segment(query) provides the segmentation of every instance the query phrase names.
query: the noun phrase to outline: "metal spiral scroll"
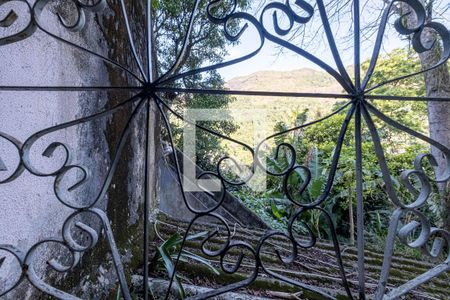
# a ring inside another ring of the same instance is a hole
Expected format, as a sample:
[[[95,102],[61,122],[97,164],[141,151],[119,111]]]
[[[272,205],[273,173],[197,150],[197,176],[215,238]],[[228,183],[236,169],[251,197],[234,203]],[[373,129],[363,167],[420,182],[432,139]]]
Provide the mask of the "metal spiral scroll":
[[[328,299],[334,298],[320,288],[275,273],[264,265],[261,255],[272,237],[287,240],[290,247],[288,257],[275,250],[274,254],[281,263],[289,264],[295,262],[300,250],[307,250],[316,246],[317,238],[305,223],[308,234],[305,240],[298,238],[293,225],[302,221],[303,214],[310,210],[318,211],[324,218],[330,230],[337,264],[340,270],[342,285],[349,299],[356,298],[349,286],[343,265],[340,248],[331,215],[322,206],[332,189],[344,141],[350,122],[355,121],[355,139],[357,211],[363,211],[362,176],[361,124],[365,120],[370,132],[386,186],[386,192],[396,208],[392,216],[385,252],[385,256],[375,299],[395,299],[434,277],[450,269],[450,255],[431,270],[403,285],[386,292],[395,238],[409,247],[420,249],[425,255],[437,259],[450,244],[450,232],[431,227],[429,220],[418,210],[428,202],[432,182],[447,182],[450,177],[450,150],[433,140],[391,119],[378,110],[371,99],[434,101],[450,101],[449,98],[382,96],[374,94],[378,88],[434,69],[447,62],[450,56],[450,32],[439,22],[427,21],[425,9],[418,0],[394,0],[385,8],[367,73],[361,77],[360,44],[360,0],[354,0],[355,80],[351,79],[341,59],[323,0],[316,0],[315,5],[303,0],[270,1],[262,9],[259,18],[248,13],[238,11],[237,1],[209,0],[205,9],[200,9],[201,0],[195,0],[183,43],[173,65],[165,72],[153,78],[153,64],[156,59],[152,50],[151,13],[153,0],[146,0],[147,59],[140,57],[124,0],[119,0],[134,67],[126,67],[111,59],[57,35],[45,27],[42,21],[43,10],[54,1],[38,0],[32,5],[26,0],[0,0],[0,7],[9,3],[25,6],[28,16],[20,16],[12,9],[0,21],[0,27],[10,28],[20,18],[26,18],[26,24],[14,34],[0,38],[0,47],[28,39],[38,30],[57,41],[101,59],[111,66],[127,73],[138,85],[93,87],[29,86],[0,86],[0,90],[64,91],[113,90],[128,91],[134,95],[114,107],[89,116],[39,131],[23,142],[0,130],[0,138],[8,143],[16,152],[18,163],[10,171],[0,156],[0,171],[8,174],[0,183],[6,184],[19,178],[25,170],[36,176],[54,178],[54,194],[61,203],[74,211],[62,225],[62,237],[44,239],[25,251],[9,245],[0,244],[0,250],[8,252],[22,268],[21,277],[1,291],[0,297],[12,292],[25,278],[42,292],[61,299],[79,299],[46,283],[37,275],[34,264],[39,261],[39,247],[45,244],[55,244],[58,252],[69,254],[64,260],[59,256],[48,261],[50,268],[63,273],[70,272],[78,263],[81,255],[94,247],[101,236],[99,230],[79,220],[81,216],[90,215],[97,219],[108,243],[124,299],[131,299],[120,257],[106,213],[98,208],[98,202],[106,196],[131,127],[141,114],[146,114],[148,120],[150,104],[155,104],[169,135],[171,146],[175,148],[169,114],[188,123],[162,96],[165,92],[222,95],[283,96],[320,99],[327,98],[346,99],[347,103],[331,114],[318,120],[271,135],[254,148],[202,126],[194,124],[197,128],[248,149],[253,158],[250,175],[240,180],[229,179],[223,171],[223,164],[227,161],[239,166],[234,158],[226,156],[217,161],[215,172],[204,172],[197,177],[214,178],[220,185],[219,192],[204,191],[217,203],[212,207],[202,210],[196,209],[188,202],[183,187],[182,172],[177,155],[173,152],[181,193],[186,207],[194,216],[184,234],[182,249],[194,224],[202,218],[214,219],[223,226],[221,231],[210,232],[201,245],[201,250],[207,257],[220,257],[221,271],[231,274],[238,272],[243,266],[244,259],[252,261],[252,273],[243,280],[204,294],[194,296],[189,299],[205,299],[250,285],[262,273],[295,286],[316,292]],[[293,93],[175,88],[175,83],[180,79],[238,64],[259,54],[266,41],[270,41],[309,60],[332,76],[342,87],[344,94]],[[76,204],[66,197],[93,179],[89,169],[81,165],[73,164],[71,158],[73,151],[69,146],[58,141],[50,142],[41,155],[51,159],[56,159],[53,155],[57,149],[64,154],[57,171],[45,172],[33,163],[31,152],[36,142],[49,134],[109,116],[126,108],[131,111],[122,132],[106,176],[95,197]],[[269,231],[254,245],[233,239],[228,222],[216,212],[223,202],[228,187],[247,184],[258,169],[283,181],[283,193],[296,209],[289,222],[286,232]],[[293,146],[286,143],[277,146],[274,160],[282,150],[289,152],[291,159],[289,165],[279,173],[265,167],[262,148],[265,143],[277,137],[321,122],[339,113],[347,113],[340,130],[327,179],[321,195],[310,203],[303,203],[290,192],[295,189],[301,195],[310,183],[311,172],[307,167],[296,163],[297,154]],[[408,15],[400,16],[395,23],[396,30],[403,35],[412,36],[412,45],[416,52],[423,53],[440,43],[443,51],[438,62],[426,70],[376,83],[371,83],[372,75],[376,68],[384,35],[394,6],[399,3],[409,6],[416,19],[416,25],[403,22]],[[424,172],[423,161],[428,160],[431,165],[436,166],[436,159],[429,154],[418,155],[413,169],[404,171],[401,176],[402,182],[416,200],[411,204],[403,203],[398,196],[391,178],[382,147],[372,116],[439,149],[446,157],[446,171],[441,178],[431,178]],[[223,34],[228,41],[237,42],[245,38],[245,33],[251,25],[256,31],[258,38],[253,50],[237,58],[188,71],[182,65],[188,41],[194,31],[195,16],[202,13],[212,23],[223,28]],[[331,66],[299,45],[285,38],[297,27],[307,24],[317,13],[319,16],[337,68]],[[95,13],[101,13],[107,6],[107,0],[97,0],[88,5],[78,0],[70,0],[73,17],[70,22],[57,13],[58,22],[67,33],[80,32],[86,25],[86,18]],[[358,267],[359,299],[365,298],[364,249],[362,214],[358,213]],[[148,211],[144,213],[144,265],[148,263]],[[306,173],[306,180],[299,186],[289,186],[289,177],[298,170]],[[214,251],[208,249],[207,242],[222,235],[221,249]],[[427,31],[432,31],[437,40],[431,45],[424,44],[423,35]],[[79,243],[73,233],[74,228],[88,237],[89,244]],[[144,299],[148,299],[148,269],[144,268]],[[169,297],[181,253],[180,250],[166,296]],[[75,171],[79,178],[68,187],[62,184]],[[231,264],[226,256],[236,249],[241,255]],[[403,217],[411,213],[418,220],[403,224]],[[411,233],[420,229],[421,233],[417,239],[410,241]],[[235,33],[230,28],[231,22],[238,22],[240,27]],[[414,187],[411,178],[419,179],[420,188]],[[148,126],[141,126],[145,131],[148,137]],[[0,256],[0,269],[5,261]],[[147,194],[144,202],[150,201]]]
[[[56,259],[49,260],[48,263],[51,268],[62,273],[68,272],[78,265],[81,255],[96,246],[101,229],[104,233],[112,254],[114,264],[123,294],[126,299],[131,299],[119,253],[115,243],[110,223],[104,211],[94,207],[106,195],[126,141],[130,131],[131,125],[137,115],[141,112],[145,102],[137,95],[112,108],[87,117],[52,127],[38,132],[31,136],[22,144],[4,133],[0,132],[1,137],[14,144],[20,157],[18,165],[12,173],[0,183],[11,182],[20,176],[25,169],[35,176],[44,177],[54,177],[54,193],[57,199],[65,206],[75,210],[65,221],[62,230],[62,237],[42,240],[31,247],[25,254],[20,250],[11,245],[0,244],[0,249],[11,253],[22,268],[22,274],[12,286],[1,291],[0,297],[7,294],[26,279],[38,289],[59,299],[79,299],[47,284],[38,276],[33,265],[39,258],[38,248],[45,244],[57,244],[71,253],[70,265],[63,265]],[[81,165],[75,165],[71,163],[71,151],[69,146],[59,142],[52,142],[41,155],[51,158],[57,148],[63,149],[64,155],[63,162],[59,168],[51,173],[40,171],[38,167],[34,166],[30,157],[30,152],[35,142],[44,136],[54,132],[95,120],[112,114],[137,102],[123,130],[107,175],[97,195],[92,199],[86,199],[85,203],[73,203],[63,196],[68,192],[72,192],[89,181],[89,169]],[[79,221],[76,221],[76,217],[87,215],[94,215],[99,221],[101,225],[100,229],[95,229]],[[74,227],[86,233],[89,237],[90,244],[86,246],[79,244],[71,231]],[[61,183],[68,174],[68,171],[79,170],[79,179],[68,188],[64,188]],[[8,171],[5,167],[2,171]]]
[[[84,214],[91,214],[100,220],[101,226],[104,231],[110,245],[114,263],[121,285],[125,289],[123,292],[126,297],[130,295],[124,275],[120,256],[115,246],[111,228],[107,217],[103,211],[93,208],[94,209],[80,210],[71,214],[64,223],[62,230],[62,239],[46,239],[39,242],[32,246],[25,254],[19,249],[10,245],[0,245],[0,250],[6,251],[13,255],[14,259],[23,267],[22,275],[9,287],[1,294],[5,295],[18,286],[25,277],[28,279],[33,286],[49,295],[53,296],[59,299],[81,299],[66,293],[51,286],[41,279],[36,272],[34,264],[42,253],[38,252],[39,247],[45,244],[56,244],[70,252],[69,263],[62,264],[58,261],[61,257],[49,259],[47,264],[54,270],[58,272],[68,272],[78,265],[82,253],[87,251],[95,247],[98,241],[99,235],[95,229],[80,221],[76,221],[76,218]],[[76,236],[74,236],[72,231],[74,227],[83,232],[88,236],[89,243],[85,245],[79,243]]]
[[[44,8],[51,2],[55,3],[55,1],[49,0],[37,0],[32,6],[27,0],[1,0],[0,5],[3,5],[9,2],[15,2],[22,3],[28,7],[29,20],[28,24],[20,32],[7,37],[0,39],[0,45],[17,42],[32,36],[38,28],[42,28],[41,15]],[[103,10],[107,5],[106,0],[97,0],[92,4],[85,4],[77,0],[68,0],[76,7],[75,21],[73,24],[69,24],[59,12],[57,16],[60,22],[67,30],[75,32],[81,31],[84,27],[86,23],[86,11],[93,12],[98,12]],[[2,21],[0,19],[0,27],[8,27],[14,24],[18,18],[18,16],[14,10],[11,10]]]

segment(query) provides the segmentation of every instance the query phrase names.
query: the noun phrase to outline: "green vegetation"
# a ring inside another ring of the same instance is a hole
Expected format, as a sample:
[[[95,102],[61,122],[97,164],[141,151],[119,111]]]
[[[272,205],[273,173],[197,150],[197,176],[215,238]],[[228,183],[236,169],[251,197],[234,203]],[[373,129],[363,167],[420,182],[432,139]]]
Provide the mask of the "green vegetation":
[[[173,275],[175,267],[174,264],[178,257],[180,262],[188,263],[190,261],[194,261],[209,268],[214,274],[219,274],[216,268],[206,259],[201,256],[189,251],[185,249],[181,249],[181,244],[183,243],[183,239],[179,233],[175,233],[166,240],[164,240],[158,232],[155,225],[155,230],[163,243],[156,248],[156,253],[151,262],[150,267],[152,271],[159,269],[164,269],[168,274],[169,278]],[[181,299],[185,299],[185,294],[179,273],[174,276],[174,281],[178,289]],[[209,232],[205,231],[196,234],[187,236],[185,241],[190,241],[202,238],[206,238]]]
[[[255,147],[254,132],[249,126],[262,126],[239,121],[240,117],[265,111],[265,135],[302,125],[321,118],[342,107],[346,102],[332,99],[311,99],[305,98],[240,96],[235,98],[223,95],[183,95],[166,93],[162,98],[181,114],[189,109],[222,109],[223,113],[238,121],[201,122],[197,123],[223,135],[229,136]],[[267,146],[273,149],[284,143],[292,145],[296,152],[296,164],[307,167],[311,172],[311,181],[301,194],[298,189],[306,182],[305,169],[299,168],[288,177],[289,192],[297,202],[312,203],[320,197],[327,182],[338,136],[345,118],[347,109],[322,122],[303,128],[269,141]],[[245,90],[321,93],[341,93],[341,89],[334,79],[322,72],[308,69],[286,72],[275,72],[265,71],[233,79],[226,84],[216,70],[187,77],[175,83],[176,87]],[[331,213],[340,238],[353,244],[355,233],[355,170],[354,125],[351,121],[344,140],[333,188],[322,206]],[[367,236],[375,241],[386,234],[386,229],[393,206],[384,192],[384,184],[368,129],[363,127],[363,140],[362,145],[364,166],[363,175]],[[158,72],[163,75],[173,63],[173,57],[177,57],[183,44],[183,33],[187,29],[193,0],[177,3],[154,0],[159,13],[156,23],[157,30]],[[374,117],[396,190],[404,202],[412,201],[414,196],[400,183],[399,176],[403,170],[412,168],[416,155],[429,152],[429,145],[393,128]],[[199,15],[196,19],[192,35],[205,38],[190,41],[185,54],[181,59],[185,65],[168,73],[175,74],[221,62],[226,53],[227,41],[221,31],[222,27],[211,24],[205,17]],[[267,191],[255,192],[245,187],[233,188],[232,192],[254,211],[275,228],[284,229],[295,208],[284,193],[282,178],[269,177]],[[196,144],[198,165],[203,169],[215,171],[216,163],[227,154],[241,164],[250,164],[253,160],[248,150],[226,141],[202,130],[197,130]],[[419,132],[428,133],[428,120],[426,103],[416,102],[371,100],[372,104],[391,118]],[[420,65],[417,55],[400,49],[381,57],[369,85],[374,86],[389,79],[416,72]],[[423,96],[425,92],[423,76],[419,75],[380,87],[376,91],[377,95]],[[309,210],[302,214],[302,219],[319,238],[330,238],[324,216],[317,210]],[[282,146],[276,159],[275,150],[266,157],[268,169],[283,171],[292,159],[290,151]],[[182,148],[184,123],[171,115],[171,122],[175,125],[174,136],[177,147]],[[433,221],[438,224],[439,207],[437,203],[426,209]],[[231,21],[228,29],[233,33],[239,31],[239,26]],[[237,3],[242,8],[248,7],[249,0],[242,0]],[[298,222],[297,229],[305,233],[306,227]],[[369,63],[365,62],[362,69],[367,69]],[[203,2],[199,10],[206,9]]]
[[[311,172],[311,181],[305,190],[300,194],[300,187],[305,183],[306,173],[299,167],[289,177],[289,192],[294,200],[304,203],[311,203],[320,197],[327,181],[338,136],[348,110],[344,111],[324,121],[276,138],[271,145],[291,144],[297,152],[296,164],[307,167]],[[344,140],[333,188],[329,196],[322,205],[332,216],[340,239],[353,243],[355,235],[355,168],[354,123],[351,122]],[[366,237],[376,243],[386,235],[390,216],[393,206],[384,191],[384,182],[368,129],[364,127],[362,147],[363,155],[363,167]],[[412,168],[416,155],[429,152],[429,145],[396,130],[374,117],[394,184],[400,198],[407,203],[413,201],[414,197],[400,182],[399,176],[403,170]],[[233,191],[250,208],[256,212],[277,229],[284,229],[295,208],[287,198],[282,187],[282,178],[269,177],[267,191],[263,193],[256,193],[247,188]],[[387,115],[417,131],[428,133],[426,103],[398,101],[387,101],[373,100],[371,103]],[[418,64],[416,56],[404,50],[396,50],[380,59],[377,69],[369,85],[374,85],[385,80],[413,72]],[[328,109],[319,105],[315,107],[310,104],[316,100],[311,100],[308,106],[297,106],[297,113],[288,117],[286,113],[273,124],[273,132],[278,132],[313,121],[342,106],[346,103],[335,101]],[[380,95],[424,96],[423,77],[416,77],[383,87],[375,92]],[[330,238],[326,222],[318,210],[309,210],[302,215],[301,221],[305,222],[319,238]],[[276,160],[275,149],[266,160],[268,169],[277,172],[282,172],[289,164],[293,154],[283,145]],[[430,207],[424,208],[424,212],[438,225],[439,206],[433,194]],[[305,233],[307,228],[299,224],[298,231]],[[284,108],[292,111],[292,105]],[[280,115],[271,115],[274,120]],[[362,66],[367,69],[368,61]],[[322,81],[327,85],[327,80]]]
[[[193,24],[192,33],[186,44],[186,51],[182,52],[185,35],[189,26],[192,8],[195,4],[195,0],[183,1],[168,1],[154,0],[153,6],[155,10],[155,27],[159,29],[155,31],[155,50],[158,56],[157,67],[158,74],[173,75],[200,68],[205,65],[210,65],[220,63],[226,55],[226,46],[230,44],[223,33],[223,27],[212,23],[207,18],[206,14],[201,13],[196,16]],[[233,101],[232,97],[224,95],[209,95],[166,93],[162,95],[162,99],[181,115],[188,109],[219,109],[226,111],[229,104]],[[203,131],[197,131],[197,162],[199,166],[205,169],[211,168],[209,162],[218,158],[218,154],[214,150],[220,147],[220,139]],[[224,82],[217,70],[211,71],[186,77],[173,83],[173,87],[184,88],[203,88],[220,89],[224,87]],[[219,133],[228,135],[236,130],[235,125],[227,120],[219,122],[201,122],[197,124],[205,126]],[[182,129],[186,125],[174,116],[170,115],[171,121],[176,128],[174,132],[175,142],[178,148],[182,149]],[[223,3],[213,10],[219,16],[227,10],[227,4]],[[228,29],[231,34],[236,33],[239,28],[234,22],[230,22]],[[238,0],[237,4],[239,9],[244,9],[248,6],[249,0]],[[199,12],[205,12],[208,2],[201,1],[198,8]],[[171,69],[177,57],[181,63]],[[165,137],[167,141],[167,132]]]
[[[240,117],[261,113],[260,112],[264,114],[264,127],[258,129],[262,129],[266,132],[266,136],[273,132],[278,122],[282,121],[286,124],[291,123],[296,117],[300,113],[306,109],[315,113],[317,117],[330,113],[333,105],[337,102],[333,99],[316,99],[281,97],[268,97],[238,96],[235,101],[229,103],[230,113],[233,118],[238,121]],[[233,78],[226,84],[228,88],[232,90],[275,91],[306,93],[316,92],[319,93],[339,93],[341,88],[337,82],[330,76],[323,72],[310,69],[303,69],[299,70],[278,72],[262,71],[248,76]],[[251,133],[254,131],[250,128],[251,124],[247,123],[240,123],[238,129],[232,135],[232,137],[253,146],[255,142]],[[246,163],[250,163],[251,159],[246,150],[238,147],[227,144],[227,150],[230,155],[241,159]]]

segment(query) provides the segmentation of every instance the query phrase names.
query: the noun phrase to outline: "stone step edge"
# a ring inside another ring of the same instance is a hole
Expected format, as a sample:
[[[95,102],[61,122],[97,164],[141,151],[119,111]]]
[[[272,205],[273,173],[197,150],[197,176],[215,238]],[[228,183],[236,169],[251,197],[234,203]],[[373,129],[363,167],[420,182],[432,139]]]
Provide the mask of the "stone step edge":
[[[164,279],[148,278],[149,291],[154,299],[162,299],[164,298],[169,285],[169,281]],[[232,300],[236,299],[243,300],[270,300],[270,298],[261,297],[240,293],[233,292],[229,292],[209,299],[224,300]],[[197,295],[206,293],[215,290],[213,289],[184,283],[183,286],[187,297],[197,296]],[[136,288],[142,288],[143,284],[143,276],[139,275],[132,275],[131,282],[132,287]],[[177,295],[178,293],[175,285],[173,285],[171,289],[171,295]],[[173,296],[168,299],[174,299]]]

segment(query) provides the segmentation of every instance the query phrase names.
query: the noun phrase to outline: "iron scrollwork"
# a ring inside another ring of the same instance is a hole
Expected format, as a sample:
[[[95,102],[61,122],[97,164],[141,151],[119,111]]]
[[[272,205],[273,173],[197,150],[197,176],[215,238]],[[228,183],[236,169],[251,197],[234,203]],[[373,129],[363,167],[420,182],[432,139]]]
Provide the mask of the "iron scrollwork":
[[[38,0],[32,6],[27,0],[1,0],[0,6],[10,2],[17,2],[22,3],[27,7],[29,20],[22,30],[17,33],[11,35],[0,39],[0,45],[4,45],[17,42],[30,37],[35,33],[37,29],[42,29],[41,15],[45,7],[49,5],[50,0]],[[56,13],[61,25],[65,27],[68,31],[78,32],[85,27],[86,21],[86,11],[95,12],[102,11],[107,5],[106,0],[100,0],[96,1],[92,4],[85,4],[77,0],[71,0],[76,9],[76,13],[75,22],[72,24],[68,23],[60,13]],[[0,20],[0,27],[10,27],[16,22],[19,17],[14,10],[10,10],[6,17]]]
[[[173,65],[167,72],[153,78],[152,26],[150,16],[152,1],[147,0],[147,59],[140,59],[124,0],[120,3],[132,56],[139,69],[138,73],[106,57],[67,40],[45,29],[40,16],[50,0],[38,0],[32,5],[24,0],[2,1],[0,5],[16,2],[27,7],[29,21],[19,32],[0,39],[0,46],[12,44],[31,37],[38,30],[60,42],[97,57],[109,64],[126,72],[140,83],[135,87],[94,87],[103,91],[115,88],[131,91],[137,90],[134,96],[113,107],[96,114],[42,130],[32,135],[24,143],[0,130],[0,137],[15,148],[19,161],[11,172],[0,156],[0,172],[10,172],[0,184],[6,184],[17,179],[26,170],[35,176],[54,178],[54,194],[61,203],[74,211],[63,224],[61,238],[44,239],[25,252],[11,245],[0,244],[0,249],[11,254],[22,268],[20,277],[0,293],[2,297],[16,288],[26,278],[40,291],[61,299],[79,299],[45,283],[38,276],[33,267],[40,245],[54,243],[65,249],[71,256],[63,263],[57,258],[48,260],[50,267],[59,272],[69,272],[77,265],[82,254],[96,246],[100,232],[76,218],[89,213],[99,220],[112,254],[123,297],[131,299],[121,260],[106,213],[95,206],[106,195],[130,130],[131,123],[143,112],[147,114],[150,103],[155,103],[168,133],[171,147],[175,149],[170,115],[189,123],[182,115],[178,114],[161,95],[165,92],[204,94],[242,94],[259,96],[288,95],[292,97],[333,98],[347,99],[347,103],[336,111],[321,119],[277,133],[260,142],[255,149],[241,142],[220,134],[198,124],[193,125],[221,138],[245,147],[252,155],[252,174],[259,168],[270,176],[282,178],[284,194],[296,209],[289,222],[286,232],[269,231],[254,245],[233,239],[228,222],[216,212],[223,203],[228,186],[241,186],[252,180],[252,175],[238,181],[229,179],[220,169],[226,160],[238,165],[232,157],[224,157],[218,161],[216,171],[202,173],[198,177],[214,178],[220,186],[220,192],[204,191],[208,196],[215,199],[217,205],[203,210],[195,209],[188,201],[183,186],[181,166],[177,155],[173,152],[181,194],[187,209],[195,215],[185,231],[181,249],[185,246],[187,236],[196,222],[205,217],[214,219],[225,228],[225,232],[211,231],[202,243],[201,250],[207,257],[220,257],[220,265],[223,272],[231,274],[238,272],[245,257],[253,261],[251,274],[241,281],[189,299],[203,299],[215,296],[250,285],[263,272],[274,278],[317,293],[329,299],[335,298],[319,287],[296,281],[269,270],[261,259],[262,250],[271,238],[276,237],[288,240],[291,247],[287,257],[275,250],[275,255],[281,263],[290,264],[297,260],[299,249],[307,250],[316,246],[317,238],[307,224],[308,235],[306,241],[298,239],[293,224],[302,221],[303,214],[313,209],[323,215],[331,234],[333,247],[343,286],[349,299],[355,298],[348,281],[341,255],[341,251],[331,214],[321,206],[329,196],[332,189],[345,137],[351,121],[355,119],[357,191],[358,210],[363,207],[362,189],[361,124],[363,119],[369,129],[386,186],[386,192],[396,208],[392,215],[383,264],[375,299],[395,299],[434,277],[450,269],[450,255],[434,268],[390,292],[386,292],[395,238],[411,248],[420,249],[424,255],[439,258],[445,248],[450,248],[450,232],[432,227],[424,214],[418,210],[427,203],[431,192],[431,182],[447,182],[450,177],[450,150],[433,140],[395,121],[382,113],[368,100],[377,98],[372,92],[382,86],[432,70],[447,62],[450,56],[450,32],[440,23],[427,20],[425,9],[419,0],[393,0],[385,9],[366,76],[361,78],[360,43],[360,2],[354,0],[355,80],[351,78],[341,59],[329,21],[324,0],[316,0],[316,6],[336,65],[336,69],[303,48],[283,38],[290,34],[295,26],[307,24],[317,12],[315,7],[305,1],[271,1],[263,7],[259,18],[245,12],[237,11],[237,0],[232,1],[226,12],[219,14],[217,9],[224,1],[210,0],[204,11],[200,11],[200,0],[195,0],[182,47]],[[311,61],[334,78],[347,94],[318,94],[192,89],[169,87],[177,80],[237,64],[256,56],[262,49],[266,41],[270,41]],[[107,175],[97,196],[83,204],[75,204],[64,198],[66,193],[74,191],[90,180],[90,172],[86,167],[72,163],[70,146],[54,141],[41,154],[50,159],[57,149],[62,150],[64,157],[57,171],[45,172],[33,165],[30,152],[36,141],[49,134],[114,114],[125,107],[132,107],[131,113],[123,130]],[[310,184],[311,172],[308,167],[296,163],[296,151],[292,145],[284,143],[277,146],[275,160],[281,150],[289,152],[290,162],[284,170],[276,172],[264,166],[262,148],[265,142],[323,121],[341,112],[347,113],[340,130],[325,187],[319,197],[310,203],[304,203],[296,199],[290,192],[293,188],[302,194]],[[416,25],[405,24],[406,15],[400,16],[395,24],[398,34],[412,36],[412,45],[416,52],[423,53],[433,48],[438,41],[431,45],[425,44],[422,39],[425,31],[432,30],[442,43],[441,59],[428,69],[368,86],[376,68],[384,35],[394,6],[399,3],[408,6],[416,17]],[[401,176],[402,183],[417,199],[411,204],[402,203],[395,190],[378,133],[372,116],[439,149],[446,157],[446,171],[441,178],[430,178],[424,170],[423,163],[427,159],[434,167],[438,163],[431,154],[418,155],[413,169],[404,171]],[[231,42],[239,41],[251,25],[256,30],[258,39],[255,49],[239,58],[192,70],[175,73],[181,64],[188,40],[193,33],[195,16],[203,12],[210,22],[223,28],[224,37]],[[98,0],[89,5],[77,0],[71,0],[74,21],[69,23],[61,14],[57,15],[60,24],[68,31],[79,32],[86,24],[86,13],[101,12],[107,5],[107,0]],[[359,296],[364,299],[364,241],[358,238]],[[1,86],[0,90],[88,90],[93,87],[17,87]],[[298,170],[306,173],[306,180],[298,187],[289,187],[289,177]],[[10,28],[20,18],[12,9],[0,22],[0,27]],[[89,236],[88,245],[80,244],[72,235],[73,227]],[[221,235],[221,248],[213,251],[206,246],[209,240]],[[450,101],[446,98],[415,98],[394,96],[394,100]],[[73,171],[79,174],[77,181],[65,188],[61,183]],[[181,254],[180,250],[166,295],[168,299]],[[232,250],[240,253],[232,266],[225,259]],[[400,225],[405,214],[412,214],[419,220]],[[228,28],[233,21],[244,23],[236,33]],[[144,298],[148,298],[148,272],[144,277]],[[420,236],[412,242],[407,237],[419,228]],[[419,190],[411,182],[411,176],[420,180]],[[272,12],[271,25],[267,23],[267,15]],[[281,24],[281,15],[287,20],[287,26]],[[148,228],[148,218],[146,214],[144,228]],[[5,260],[0,258],[0,268]]]

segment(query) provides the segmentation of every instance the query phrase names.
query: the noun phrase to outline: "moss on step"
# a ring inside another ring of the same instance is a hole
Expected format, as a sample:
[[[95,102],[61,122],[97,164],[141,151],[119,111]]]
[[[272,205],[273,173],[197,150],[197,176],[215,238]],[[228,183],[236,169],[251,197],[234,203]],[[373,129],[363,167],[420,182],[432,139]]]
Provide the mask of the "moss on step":
[[[299,252],[299,256],[296,263],[292,264],[292,269],[285,269],[287,265],[282,264],[273,251],[274,247],[270,246],[260,253],[260,258],[267,268],[274,268],[284,275],[300,282],[318,286],[325,290],[334,289],[338,290],[342,289],[342,283],[338,280],[334,280],[331,276],[340,277],[338,266],[336,265],[334,248],[331,243],[319,240],[313,249]],[[431,269],[434,265],[428,262],[421,262],[408,255],[393,256],[391,274],[389,281],[390,287],[399,286],[411,279]],[[205,267],[190,264],[179,269],[188,276],[201,276],[221,285],[239,281],[247,278],[245,274],[223,274],[217,277]],[[446,298],[448,294],[448,280],[442,275],[423,285],[415,292],[410,293],[407,298],[414,299],[431,297]],[[358,287],[354,272],[357,259],[357,250],[353,247],[347,245],[341,253],[351,289]],[[375,248],[370,248],[365,252],[366,256],[367,277],[375,279],[379,278],[384,256],[382,252],[376,252]],[[277,280],[269,280],[260,277],[248,288],[256,290],[291,291],[297,291],[299,289]],[[256,246],[265,232],[260,230],[252,229],[244,229],[236,228],[232,236],[233,240],[241,240]],[[183,232],[187,224],[166,218],[159,226],[160,234],[167,238],[175,232]],[[225,226],[214,224],[193,224],[191,233],[203,231],[216,230],[226,232]],[[211,250],[220,250],[225,240],[215,236],[208,240],[207,248]],[[212,259],[199,251],[202,241],[187,241],[186,248],[208,259]],[[278,247],[290,249],[292,245],[284,238],[275,238],[270,242]],[[227,253],[225,260],[237,261],[240,253],[240,249],[232,248]],[[244,260],[243,273],[252,271],[244,266],[255,262],[250,260]],[[367,287],[372,293],[376,286],[372,281]],[[341,290],[337,299],[346,299],[345,293]],[[310,295],[305,291],[309,299],[316,299],[314,295]],[[218,258],[211,261],[214,265],[218,265]]]
[[[184,275],[200,277],[203,279],[207,279],[217,284],[226,285],[249,279],[249,276],[242,273],[227,274],[221,271],[219,276],[214,273],[206,266],[189,264],[180,262],[179,267],[179,271]],[[302,295],[305,299],[318,300],[326,299],[318,293],[291,285],[289,285],[279,280],[271,279],[258,278],[246,288],[258,291],[277,291],[289,293],[293,293],[302,292]],[[339,299],[348,299],[345,295],[339,293],[335,295]]]

